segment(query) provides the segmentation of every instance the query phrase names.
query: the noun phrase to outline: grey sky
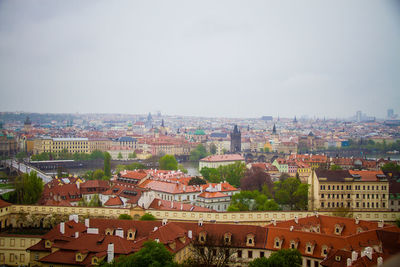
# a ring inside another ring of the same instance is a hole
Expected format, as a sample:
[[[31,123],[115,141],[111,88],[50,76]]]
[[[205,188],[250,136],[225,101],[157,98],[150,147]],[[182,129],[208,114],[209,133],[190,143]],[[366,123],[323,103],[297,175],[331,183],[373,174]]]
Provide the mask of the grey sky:
[[[306,114],[311,116],[348,117],[358,110],[383,118],[388,107],[400,114],[400,1],[381,0],[337,1],[231,1],[80,1],[0,1],[0,111],[120,113],[145,113],[158,110],[165,114],[208,116],[253,117],[268,115],[287,117]]]

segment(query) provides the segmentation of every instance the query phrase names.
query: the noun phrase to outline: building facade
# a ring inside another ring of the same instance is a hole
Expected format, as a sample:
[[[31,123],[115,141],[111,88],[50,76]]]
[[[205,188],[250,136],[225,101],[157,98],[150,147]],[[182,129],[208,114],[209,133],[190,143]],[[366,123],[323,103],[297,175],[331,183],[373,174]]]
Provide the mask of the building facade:
[[[356,171],[340,170],[336,171],[324,170],[314,170],[308,178],[309,190],[309,201],[308,206],[309,210],[334,210],[340,208],[345,208],[353,210],[378,211],[387,211],[389,208],[389,183],[387,178],[382,171]]]

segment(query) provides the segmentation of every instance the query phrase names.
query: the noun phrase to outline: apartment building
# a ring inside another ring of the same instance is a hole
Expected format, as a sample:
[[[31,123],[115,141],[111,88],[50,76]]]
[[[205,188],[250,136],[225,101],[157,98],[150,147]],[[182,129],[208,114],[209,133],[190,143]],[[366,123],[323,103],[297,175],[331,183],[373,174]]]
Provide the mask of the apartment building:
[[[309,200],[308,204],[309,210],[334,210],[340,208],[347,208],[355,210],[367,210],[374,211],[381,210],[385,211],[389,209],[389,183],[385,174],[381,171],[363,171],[341,170],[336,171],[326,170],[321,170],[317,169],[309,176],[307,181],[309,185]]]

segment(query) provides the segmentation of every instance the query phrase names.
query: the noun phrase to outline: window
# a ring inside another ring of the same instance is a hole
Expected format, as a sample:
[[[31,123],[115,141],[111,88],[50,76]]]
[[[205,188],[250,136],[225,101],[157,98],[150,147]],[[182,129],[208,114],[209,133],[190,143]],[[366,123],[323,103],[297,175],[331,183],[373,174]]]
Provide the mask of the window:
[[[39,253],[35,253],[34,255],[34,259],[35,261],[39,260]]]
[[[238,258],[242,258],[242,251],[240,250],[237,251],[237,256]]]
[[[253,251],[249,250],[248,253],[248,258],[253,258]]]
[[[265,257],[265,254],[262,250],[260,253],[260,257]]]

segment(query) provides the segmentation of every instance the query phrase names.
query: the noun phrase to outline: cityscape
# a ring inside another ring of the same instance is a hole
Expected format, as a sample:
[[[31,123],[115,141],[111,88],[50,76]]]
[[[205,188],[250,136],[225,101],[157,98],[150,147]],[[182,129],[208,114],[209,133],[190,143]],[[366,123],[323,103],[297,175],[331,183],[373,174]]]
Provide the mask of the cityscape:
[[[5,0],[0,5],[0,266],[58,267],[65,266],[217,266],[281,267],[294,266],[314,267],[321,266],[400,266],[400,78],[396,70],[400,69],[399,1],[336,1],[331,3],[309,0],[293,3],[282,1],[211,1],[193,2],[172,0],[151,2],[129,1],[58,1],[40,0],[28,2]]]

